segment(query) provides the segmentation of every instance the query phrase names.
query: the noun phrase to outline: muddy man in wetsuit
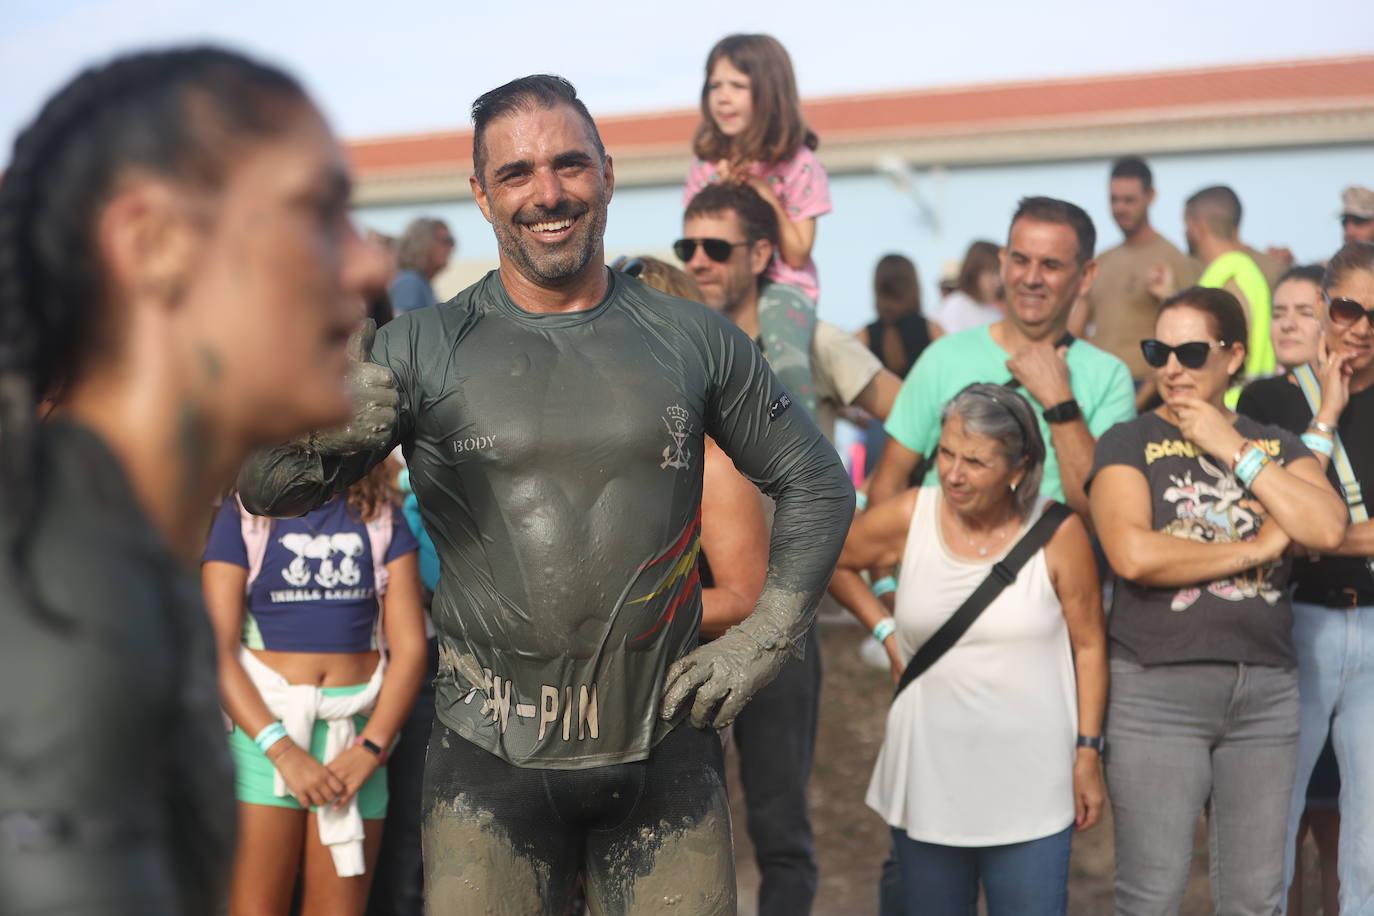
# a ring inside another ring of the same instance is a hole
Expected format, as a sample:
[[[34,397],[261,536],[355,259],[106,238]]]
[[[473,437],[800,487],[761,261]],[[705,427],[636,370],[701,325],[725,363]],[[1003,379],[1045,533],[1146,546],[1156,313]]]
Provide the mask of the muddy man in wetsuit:
[[[399,443],[443,567],[432,610],[441,648],[436,720],[426,763],[424,847],[428,913],[566,913],[579,871],[596,912],[735,913],[735,880],[720,744],[712,728],[725,726],[800,646],[853,516],[853,493],[838,458],[803,410],[795,407],[749,338],[709,308],[667,296],[604,266],[603,235],[614,174],[594,123],[570,84],[557,77],[533,76],[494,89],[474,103],[474,195],[500,243],[500,267],[444,305],[403,315],[378,332],[371,360],[355,368],[360,406],[351,425],[261,454],[241,474],[242,497],[253,512],[301,514],[351,484]],[[700,595],[698,568],[703,435],[710,435],[777,504],[767,583],[753,614],[721,638],[697,648]]]

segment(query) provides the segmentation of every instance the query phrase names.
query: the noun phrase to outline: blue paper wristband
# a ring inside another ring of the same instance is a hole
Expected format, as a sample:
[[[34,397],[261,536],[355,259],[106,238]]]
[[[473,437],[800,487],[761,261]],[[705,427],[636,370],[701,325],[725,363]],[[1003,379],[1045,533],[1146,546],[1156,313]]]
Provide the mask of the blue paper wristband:
[[[884,643],[887,638],[896,630],[895,618],[887,617],[881,620],[873,627],[872,634],[873,638],[880,644]]]
[[[897,587],[897,583],[894,577],[887,576],[872,584],[871,590],[874,595],[880,597],[885,594],[896,591]]]
[[[868,498],[866,494],[860,491],[856,491],[856,509],[861,512],[866,510],[868,503]]]
[[[1329,457],[1333,454],[1334,448],[1334,444],[1332,440],[1324,436],[1314,433],[1305,433],[1300,437],[1303,444],[1313,451]]]
[[[1254,480],[1269,460],[1269,459],[1258,446],[1248,449],[1235,467],[1236,476],[1246,488],[1250,488]]]
[[[253,740],[260,750],[265,754],[269,748],[283,738],[287,737],[287,732],[282,722],[278,720],[263,728]]]

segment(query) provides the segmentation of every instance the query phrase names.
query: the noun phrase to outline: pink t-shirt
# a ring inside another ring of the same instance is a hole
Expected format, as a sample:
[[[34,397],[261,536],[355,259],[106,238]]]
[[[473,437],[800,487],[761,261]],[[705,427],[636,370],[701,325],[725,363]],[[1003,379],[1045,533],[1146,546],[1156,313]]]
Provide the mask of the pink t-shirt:
[[[771,165],[755,163],[751,170],[752,174],[766,180],[783,205],[789,218],[794,222],[817,217],[829,213],[832,209],[825,169],[813,151],[803,145],[790,159]],[[780,256],[775,256],[766,274],[771,280],[801,287],[813,301],[819,297],[818,275],[814,260],[809,258],[803,268],[797,269],[785,263]],[[707,185],[721,180],[714,164],[697,158],[689,170],[684,197],[684,206]]]

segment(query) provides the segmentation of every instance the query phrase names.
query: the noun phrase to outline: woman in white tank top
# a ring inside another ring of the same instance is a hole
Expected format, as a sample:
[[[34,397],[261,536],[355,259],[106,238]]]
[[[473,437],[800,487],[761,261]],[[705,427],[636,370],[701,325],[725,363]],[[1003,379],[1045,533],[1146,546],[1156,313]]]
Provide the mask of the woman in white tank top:
[[[1064,914],[1066,907],[1070,836],[1097,823],[1105,795],[1100,772],[1100,738],[1107,683],[1104,624],[1095,562],[1083,522],[1071,515],[949,650],[901,692],[889,712],[886,735],[869,788],[866,802],[891,824],[908,912],[972,915],[981,884],[991,914]],[[964,389],[944,408],[937,454],[940,486],[913,489],[856,519],[835,577],[835,589],[888,650],[895,681],[914,652],[942,626],[1037,519],[1048,501],[1038,494],[1045,448],[1031,409],[1022,397],[1001,386],[976,384]],[[902,562],[894,620],[858,580],[858,570]]]

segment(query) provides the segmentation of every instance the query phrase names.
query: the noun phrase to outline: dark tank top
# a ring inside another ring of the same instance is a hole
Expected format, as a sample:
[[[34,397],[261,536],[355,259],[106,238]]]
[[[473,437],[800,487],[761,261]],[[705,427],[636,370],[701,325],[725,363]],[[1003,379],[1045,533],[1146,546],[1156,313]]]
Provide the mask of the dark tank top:
[[[914,364],[921,353],[930,342],[928,327],[925,317],[919,313],[911,313],[898,319],[894,326],[898,333],[904,356],[904,362],[900,367],[886,366],[890,370],[904,378]],[[866,327],[869,349],[886,365],[882,350],[883,334],[886,326],[880,321],[875,321]]]

